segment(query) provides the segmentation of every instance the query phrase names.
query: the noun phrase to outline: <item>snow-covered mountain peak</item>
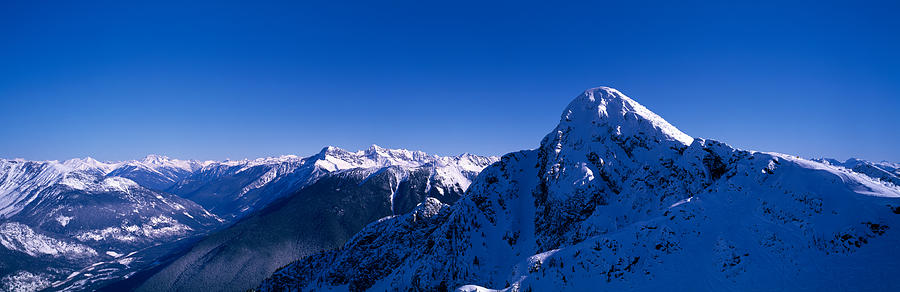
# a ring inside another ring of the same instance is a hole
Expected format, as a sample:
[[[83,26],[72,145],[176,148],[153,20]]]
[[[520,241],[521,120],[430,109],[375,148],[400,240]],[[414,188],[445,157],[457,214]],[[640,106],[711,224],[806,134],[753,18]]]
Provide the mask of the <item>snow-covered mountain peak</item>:
[[[624,180],[638,173],[651,174],[648,167],[659,164],[662,159],[674,161],[692,144],[703,145],[717,142],[691,138],[637,102],[614,89],[606,87],[597,87],[585,91],[574,99],[565,109],[556,128],[545,136],[541,143],[539,160],[540,172],[546,188],[546,198],[563,202],[574,202],[584,199],[571,195],[595,192],[597,181],[611,181]]]
[[[252,159],[245,159],[235,160],[227,159],[223,161],[208,161],[200,162],[200,168],[213,169],[223,166],[227,166],[231,167],[236,166],[240,166],[242,171],[258,166],[265,165],[272,165],[295,162],[301,162],[305,159],[295,155],[280,155],[282,156],[267,157]]]
[[[131,161],[127,164],[146,167],[152,169],[165,168],[178,169],[186,171],[194,171],[205,165],[212,163],[211,161],[203,162],[192,160],[187,160],[173,159],[167,156],[154,154],[150,154],[138,161]]]
[[[369,159],[373,160],[377,163],[388,163],[395,166],[397,162],[408,162],[414,165],[430,162],[435,160],[437,156],[427,154],[421,151],[412,151],[404,149],[386,149],[373,144],[371,147],[366,150],[356,153],[364,155]]]
[[[161,155],[153,154],[149,154],[142,159],[142,162],[150,164],[162,164],[166,163],[171,160],[169,157]]]
[[[108,173],[114,169],[118,165],[114,163],[106,163],[98,161],[96,159],[89,157],[85,158],[76,158],[67,160],[61,164],[67,168],[68,168],[68,171],[82,171],[97,174],[104,175]]]
[[[282,155],[280,156],[272,157],[258,158],[253,160],[249,160],[249,164],[253,165],[272,164],[295,161],[299,161],[303,159],[299,156],[293,155]]]
[[[466,189],[474,177],[485,167],[499,160],[499,157],[482,157],[474,155],[463,155],[452,157],[445,157],[427,154],[421,151],[412,151],[404,149],[388,149],[373,145],[367,149],[354,152],[350,152],[337,147],[331,146],[323,148],[321,152],[311,158],[317,168],[330,172],[359,168],[399,167],[409,169],[426,168],[434,175],[453,183],[457,183],[462,189]]]
[[[676,128],[659,116],[637,102],[615,89],[607,87],[595,87],[587,90],[573,100],[563,112],[560,123],[560,127],[567,126],[574,126],[580,129],[591,129],[586,125],[593,125],[597,127],[604,127],[610,129],[611,134],[622,136],[633,135],[641,135],[660,140],[678,141],[685,145],[692,143],[693,139]]]
[[[382,147],[381,147],[376,144],[372,144],[370,147],[365,150],[367,154],[368,153],[375,153],[382,152],[386,149]]]
[[[324,147],[321,152],[313,157],[319,167],[329,171],[357,168],[364,168],[394,166],[409,167],[418,167],[436,161],[438,157],[419,151],[413,151],[402,149],[388,149],[375,145],[371,145],[368,149],[352,152],[333,146]]]

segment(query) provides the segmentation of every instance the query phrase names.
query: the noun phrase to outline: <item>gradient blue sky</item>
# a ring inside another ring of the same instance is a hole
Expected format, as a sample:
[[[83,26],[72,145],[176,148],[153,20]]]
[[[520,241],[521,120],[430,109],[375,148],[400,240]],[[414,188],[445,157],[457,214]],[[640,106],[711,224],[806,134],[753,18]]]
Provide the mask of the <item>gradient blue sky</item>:
[[[713,138],[741,148],[801,155],[900,161],[900,2],[760,1],[713,3],[691,1],[584,3],[497,1],[448,1],[424,3],[417,1],[369,1],[378,3],[270,1],[149,1],[137,4],[126,1],[2,1],[0,13],[0,157],[47,160],[89,156],[102,160],[137,159],[151,152],[181,158],[216,159],[314,153],[327,144],[353,150],[373,144],[444,154],[499,154],[536,147],[543,136],[554,127],[567,103],[584,89],[602,85],[617,87],[691,136]]]

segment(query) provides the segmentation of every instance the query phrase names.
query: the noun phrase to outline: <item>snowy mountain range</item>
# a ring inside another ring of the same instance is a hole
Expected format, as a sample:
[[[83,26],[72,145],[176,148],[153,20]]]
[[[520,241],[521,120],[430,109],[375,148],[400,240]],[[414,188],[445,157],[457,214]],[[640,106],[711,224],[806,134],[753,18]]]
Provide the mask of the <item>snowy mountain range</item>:
[[[900,186],[900,163],[893,163],[885,161],[879,162],[873,162],[852,158],[848,159],[843,162],[833,159],[824,158],[815,160],[829,165],[843,167],[858,173],[861,173],[873,178],[899,186]]]
[[[466,154],[454,157],[441,157],[417,151],[385,149],[374,145],[366,150],[351,152],[335,147],[325,147],[318,154],[305,158],[290,155],[278,157],[205,164],[196,171],[167,190],[182,197],[195,201],[214,213],[223,217],[238,218],[269,203],[275,199],[294,192],[315,181],[325,174],[337,171],[359,168],[377,168],[391,166],[414,168],[426,165],[434,165],[437,176],[446,177],[463,188],[467,187],[471,178],[485,166],[483,160],[487,158]]]
[[[895,251],[900,241],[900,188],[875,170],[897,173],[873,164],[818,162],[783,154],[740,150],[715,141],[688,136],[640,104],[615,89],[603,87],[586,90],[566,107],[556,128],[544,137],[538,149],[509,153],[479,174],[462,198],[452,205],[429,198],[408,212],[384,218],[365,227],[341,247],[299,259],[274,273],[258,287],[263,291],[365,290],[486,291],[497,289],[505,291],[696,290],[900,290],[900,261]]]
[[[167,257],[203,238],[208,232],[224,227],[280,198],[294,194],[324,177],[351,170],[376,170],[389,167],[404,171],[428,168],[434,189],[461,194],[481,169],[497,159],[466,154],[453,157],[443,157],[407,150],[391,150],[373,146],[365,151],[350,152],[334,147],[327,147],[318,154],[305,158],[293,156],[222,162],[178,160],[150,154],[144,160],[106,163],[91,158],[53,161],[0,160],[0,256],[0,290],[32,291],[48,288],[54,290],[75,290],[94,289],[159,264],[160,258]],[[414,205],[424,199],[425,192],[416,193],[421,197],[396,199],[390,195],[389,208]],[[363,222],[350,235],[369,222]]]
[[[253,288],[278,268],[298,258],[322,251],[339,247],[367,224],[388,216],[407,212],[429,197],[451,204],[458,200],[479,171],[498,159],[468,155],[435,159],[419,153],[394,151],[372,148],[362,153],[352,153],[330,148],[320,153],[324,161],[339,161],[331,158],[344,157],[340,161],[353,161],[348,157],[366,157],[371,159],[355,161],[360,167],[333,171],[321,176],[313,183],[292,195],[275,202],[226,229],[215,233],[193,246],[191,250],[154,274],[142,283],[136,285],[138,291],[193,291],[207,289],[222,291],[241,291]],[[334,164],[346,168],[339,163]]]
[[[683,289],[690,290],[899,290],[900,262],[892,251],[900,242],[896,229],[900,212],[900,164],[859,160],[806,159],[784,154],[740,150],[715,141],[688,136],[640,104],[615,89],[603,87],[586,90],[568,105],[555,129],[545,136],[537,149],[510,153],[501,158],[470,155],[443,157],[416,151],[386,149],[376,146],[353,152],[330,146],[309,157],[287,156],[229,161],[192,161],[151,155],[141,160],[105,163],[90,158],[55,161],[0,160],[0,291],[168,291],[311,290],[351,290],[566,291]]]
[[[0,234],[0,286],[9,289],[13,287],[42,288],[69,277],[75,278],[82,267],[103,262],[114,262],[117,270],[139,264],[130,255],[134,252],[212,229],[222,224],[223,220],[207,211],[200,205],[172,194],[152,190],[124,177],[106,175],[115,170],[115,165],[101,163],[89,158],[69,160],[61,163],[56,161],[41,162],[17,160],[0,160]],[[95,273],[96,278],[108,278],[108,273]]]

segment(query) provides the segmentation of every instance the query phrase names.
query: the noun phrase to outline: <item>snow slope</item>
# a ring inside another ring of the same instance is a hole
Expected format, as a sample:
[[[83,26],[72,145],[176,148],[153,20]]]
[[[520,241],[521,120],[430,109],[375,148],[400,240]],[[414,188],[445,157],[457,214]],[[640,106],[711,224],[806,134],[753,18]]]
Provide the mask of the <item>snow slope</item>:
[[[842,162],[832,159],[825,158],[816,160],[816,161],[835,166],[843,167],[858,173],[864,174],[873,178],[899,186],[900,186],[900,164],[896,163],[892,163],[884,161],[880,162],[873,162],[852,158]]]
[[[485,170],[474,181],[463,198],[451,207],[429,199],[409,213],[380,220],[367,226],[341,248],[303,258],[277,271],[258,288],[263,291],[300,290],[440,290],[483,291],[488,288],[515,291],[683,290],[900,290],[900,264],[894,250],[900,240],[896,229],[900,220],[900,187],[848,169],[783,154],[745,151],[717,142],[688,136],[616,89],[601,87],[584,91],[564,110],[559,125],[542,140],[540,148],[507,154]]]

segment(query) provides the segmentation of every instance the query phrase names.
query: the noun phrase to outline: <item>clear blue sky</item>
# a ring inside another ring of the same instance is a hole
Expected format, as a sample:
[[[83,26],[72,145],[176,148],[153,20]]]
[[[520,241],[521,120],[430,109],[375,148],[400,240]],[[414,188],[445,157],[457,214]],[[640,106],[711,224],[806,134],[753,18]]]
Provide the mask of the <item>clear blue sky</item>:
[[[717,139],[741,148],[801,155],[900,161],[900,2],[750,1],[725,4],[689,1],[584,3],[493,1],[371,1],[367,4],[338,1],[238,1],[146,1],[142,4],[120,4],[133,1],[2,1],[0,13],[0,157],[46,160],[90,156],[103,160],[137,159],[151,152],[181,158],[216,159],[314,153],[327,144],[354,150],[377,144],[443,154],[499,154],[536,147],[542,137],[554,127],[564,106],[585,88],[604,85],[618,88],[692,136]]]

